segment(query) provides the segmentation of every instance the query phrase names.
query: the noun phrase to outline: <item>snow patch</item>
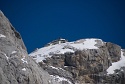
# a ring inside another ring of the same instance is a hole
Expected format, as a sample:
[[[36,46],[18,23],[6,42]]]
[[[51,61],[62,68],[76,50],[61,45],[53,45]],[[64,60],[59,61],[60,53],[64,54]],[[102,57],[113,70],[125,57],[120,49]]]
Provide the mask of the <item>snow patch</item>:
[[[21,69],[24,71],[26,71],[26,68]]]
[[[0,38],[6,38],[6,36],[1,34],[0,33]]]
[[[23,61],[21,62],[28,64],[28,63],[25,58],[25,55],[21,60]]]
[[[123,51],[121,49],[121,59],[117,62],[112,63],[112,67],[111,65],[107,70],[108,73],[106,74],[113,74],[114,72],[114,70],[119,69],[122,67],[125,67],[125,56],[123,55]]]
[[[4,55],[8,61],[9,57],[4,53]]]
[[[70,45],[76,48],[81,50],[86,49],[98,49],[98,47],[94,46],[98,43],[94,40],[98,40],[96,39],[84,39],[86,40],[82,42],[77,44],[72,44]]]
[[[18,52],[16,51],[12,51],[11,55],[12,54],[14,54]]]
[[[7,60],[9,60],[9,58],[4,52],[0,52],[2,54],[6,57]]]
[[[67,79],[63,77],[60,77],[56,75],[54,76],[55,75],[50,75],[53,79],[55,81],[59,82],[59,83],[63,81],[66,81],[70,84],[72,84],[72,82],[71,82]]]
[[[59,69],[53,66],[48,66],[54,69]]]
[[[54,69],[60,70],[58,69],[63,70],[65,70],[59,67],[49,66],[50,67]]]
[[[70,52],[74,53],[74,51],[70,49],[63,49],[65,50],[60,50],[60,53],[63,54],[67,52]]]
[[[35,52],[34,52],[28,55],[36,59],[36,62],[42,62],[40,61],[47,59],[45,58],[50,57],[54,54],[63,54],[67,52],[75,52],[71,49],[64,49],[64,45],[65,46],[68,44],[66,43],[60,43],[62,44],[58,44],[54,45],[41,48]]]

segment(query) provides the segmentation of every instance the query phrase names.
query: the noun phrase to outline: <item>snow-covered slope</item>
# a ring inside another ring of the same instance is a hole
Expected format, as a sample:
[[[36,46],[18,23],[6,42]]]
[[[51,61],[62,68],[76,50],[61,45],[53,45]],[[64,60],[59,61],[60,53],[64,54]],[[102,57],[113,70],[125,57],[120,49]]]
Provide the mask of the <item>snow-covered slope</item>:
[[[28,55],[31,56],[37,61],[35,62],[40,62],[45,59],[45,58],[50,57],[54,54],[63,54],[67,52],[72,52],[72,53],[76,51],[76,50],[91,49],[98,49],[98,47],[103,45],[103,41],[100,39],[96,39],[93,38],[89,39],[81,39],[76,41],[70,42],[61,43],[59,42],[58,44],[52,45],[38,49],[30,54]]]
[[[99,47],[104,45],[105,41],[104,43],[101,39],[89,38],[91,39],[81,39],[76,41],[70,42],[60,43],[62,42],[57,42],[57,44],[49,43],[51,45],[38,49],[35,51],[29,54],[29,56],[33,57],[33,59],[35,59],[37,63],[42,61],[49,57],[50,57],[54,54],[63,54],[67,52],[69,52],[73,53],[78,50],[89,49],[99,49]],[[119,69],[124,66],[125,66],[125,56],[123,56],[123,52],[121,49],[121,57],[120,61],[112,63],[112,67],[111,65],[107,70],[108,74],[113,74],[115,69]],[[65,40],[64,38],[63,40]]]
[[[123,55],[123,51],[121,49],[121,57],[120,61],[112,63],[112,67],[111,65],[107,70],[108,74],[113,74],[115,69],[120,69],[121,67],[125,67],[125,56]]]

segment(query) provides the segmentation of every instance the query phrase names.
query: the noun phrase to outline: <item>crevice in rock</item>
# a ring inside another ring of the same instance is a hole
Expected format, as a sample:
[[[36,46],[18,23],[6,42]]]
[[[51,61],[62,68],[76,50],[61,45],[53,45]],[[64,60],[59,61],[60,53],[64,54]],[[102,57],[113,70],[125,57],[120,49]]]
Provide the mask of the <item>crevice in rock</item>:
[[[15,35],[18,39],[21,39],[21,37],[20,33],[16,31],[12,25],[10,25],[12,30],[13,30],[13,31]]]

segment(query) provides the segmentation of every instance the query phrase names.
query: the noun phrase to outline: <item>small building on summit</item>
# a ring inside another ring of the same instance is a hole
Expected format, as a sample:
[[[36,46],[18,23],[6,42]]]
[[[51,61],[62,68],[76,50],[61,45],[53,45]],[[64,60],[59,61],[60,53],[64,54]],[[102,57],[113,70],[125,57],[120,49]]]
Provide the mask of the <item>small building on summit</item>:
[[[45,47],[58,44],[63,43],[69,42],[68,41],[68,40],[60,38],[58,39],[53,41],[45,45]]]

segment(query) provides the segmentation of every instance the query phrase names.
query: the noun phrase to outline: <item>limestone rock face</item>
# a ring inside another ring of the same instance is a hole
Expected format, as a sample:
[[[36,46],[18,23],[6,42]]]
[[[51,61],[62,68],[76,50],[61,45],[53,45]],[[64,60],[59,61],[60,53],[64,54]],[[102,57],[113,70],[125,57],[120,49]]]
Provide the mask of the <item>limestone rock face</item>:
[[[115,44],[108,42],[107,41],[106,45],[109,52],[109,54],[112,60],[112,62],[118,62],[116,61],[120,60],[121,54],[122,53],[118,51],[121,51],[121,47]]]
[[[41,62],[39,62],[40,66],[44,68],[48,73],[52,75],[57,75],[66,78],[71,81],[71,82],[75,84],[75,83],[80,84],[115,84],[124,84],[125,75],[124,71],[125,72],[124,67],[121,68],[117,70],[116,68],[115,73],[111,74],[107,74],[107,70],[111,65],[112,67],[112,63],[120,61],[121,55],[121,47],[115,44],[109,42],[105,43],[102,46],[101,41],[99,44],[95,44],[99,46],[99,48],[97,49],[89,49],[77,50],[74,52],[67,52],[63,54],[54,54],[50,56],[52,57],[48,57]],[[123,55],[124,57],[124,51],[122,48]],[[98,39],[97,41],[99,42]]]
[[[19,33],[16,31],[9,21],[0,10],[0,84],[49,84],[50,77],[49,74],[40,67],[38,66],[40,65],[36,64],[34,60],[33,60],[29,57],[28,56],[26,48]]]
[[[42,62],[44,62],[43,66],[41,61],[39,64],[42,66],[40,67],[42,67],[50,73],[48,74],[54,75],[52,74],[60,75],[62,77],[69,78],[70,81],[74,80],[73,82],[79,81],[79,84],[89,83],[93,83],[94,81],[94,79],[90,79],[92,78],[90,76],[94,74],[98,74],[96,75],[103,73],[103,74],[107,72],[106,71],[111,64],[111,60],[109,58],[109,53],[106,52],[108,51],[101,49],[103,50],[99,49],[98,50],[92,49],[88,49],[90,50],[77,51],[74,53],[66,53],[62,55],[55,55],[50,58],[48,58]],[[49,66],[58,67],[57,69],[53,68],[50,69]],[[65,71],[64,73],[67,74],[67,75],[62,74],[63,72],[63,71]],[[60,67],[61,69],[62,71],[60,71]],[[70,73],[72,75],[68,75]],[[66,73],[66,70],[68,72]]]

